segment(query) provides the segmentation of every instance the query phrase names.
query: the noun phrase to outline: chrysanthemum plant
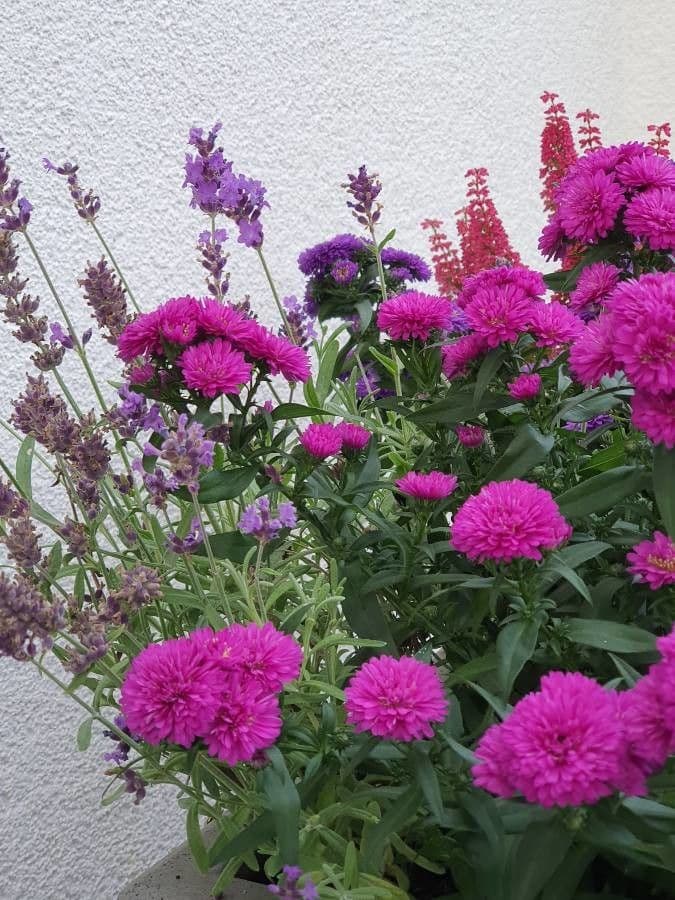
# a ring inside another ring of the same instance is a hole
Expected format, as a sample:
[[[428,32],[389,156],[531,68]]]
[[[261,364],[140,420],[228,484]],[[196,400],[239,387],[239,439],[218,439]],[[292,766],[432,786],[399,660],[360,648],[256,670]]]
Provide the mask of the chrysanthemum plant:
[[[80,187],[77,166],[45,164],[66,181],[77,212],[101,242],[102,256],[79,281],[101,335],[115,346],[121,364],[110,385],[97,385],[90,363],[96,339],[77,333],[32,239],[31,210],[0,156],[0,291],[14,336],[32,346],[36,368],[3,429],[19,443],[16,461],[5,459],[0,494],[1,538],[14,573],[0,573],[0,653],[36,667],[86,710],[76,743],[85,751],[94,728],[110,736],[105,803],[128,793],[138,802],[160,782],[178,788],[196,866],[216,868],[214,895],[240,873],[284,897],[557,900],[595,896],[667,898],[675,871],[675,635],[671,633],[675,609],[675,166],[668,156],[666,124],[646,143],[603,148],[591,112],[583,113],[583,153],[577,157],[563,106],[546,94],[550,106],[542,153],[548,223],[540,247],[563,268],[544,276],[519,264],[487,191],[484,170],[472,170],[472,195],[460,224],[465,276],[452,282],[438,220],[426,220],[445,263],[442,297],[412,289],[431,275],[422,259],[392,247],[393,232],[380,237],[380,182],[363,167],[345,185],[356,229],[301,252],[298,267],[308,279],[305,297],[281,300],[263,256],[264,186],[235,172],[217,144],[218,128],[191,131],[185,185],[206,221],[197,249],[206,277],[206,296],[174,298],[142,313],[102,234],[98,196]],[[239,243],[263,265],[281,319],[279,333],[257,322],[256,303],[231,301],[223,219],[235,224]],[[19,252],[33,255],[64,321],[47,322],[19,270]],[[69,389],[59,367],[66,353],[74,355],[90,377],[99,406],[89,412]],[[52,508],[30,488],[36,466],[53,478]]]

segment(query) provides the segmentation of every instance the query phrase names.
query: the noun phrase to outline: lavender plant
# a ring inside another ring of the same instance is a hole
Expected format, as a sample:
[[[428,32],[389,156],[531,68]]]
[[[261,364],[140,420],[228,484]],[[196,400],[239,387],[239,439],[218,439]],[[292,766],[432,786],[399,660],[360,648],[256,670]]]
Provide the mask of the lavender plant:
[[[382,184],[363,166],[344,185],[357,230],[303,250],[297,263],[308,280],[304,300],[279,294],[262,252],[267,190],[227,161],[215,127],[190,130],[184,186],[207,222],[196,243],[206,296],[169,298],[155,310],[140,311],[99,226],[100,199],[80,186],[75,164],[45,165],[65,180],[78,216],[100,239],[102,256],[78,278],[97,331],[79,336],[31,237],[32,208],[0,152],[0,294],[13,336],[31,347],[34,367],[3,428],[17,442],[16,460],[1,460],[0,535],[9,566],[0,575],[0,654],[34,667],[84,708],[77,746],[86,751],[94,727],[109,738],[104,796],[149,805],[160,782],[178,787],[194,862],[203,871],[216,866],[215,896],[240,872],[282,897],[561,900],[594,896],[670,896],[675,738],[675,354],[675,166],[660,148],[635,143],[587,150],[557,183],[540,246],[563,267],[545,276],[520,265],[495,265],[468,276],[451,298],[410,289],[432,274],[420,257],[391,247],[392,232],[381,238]],[[230,221],[237,228],[239,248],[258,257],[280,315],[278,333],[257,321],[255,302],[236,303],[227,269]],[[63,321],[49,322],[20,268],[22,253],[32,254]],[[98,407],[83,409],[60,370],[66,353],[72,353],[91,381]],[[89,361],[99,338],[115,346],[120,368],[112,386],[97,384]],[[33,492],[32,469],[39,467],[54,481],[48,510]],[[208,819],[217,829],[207,844],[201,828]]]

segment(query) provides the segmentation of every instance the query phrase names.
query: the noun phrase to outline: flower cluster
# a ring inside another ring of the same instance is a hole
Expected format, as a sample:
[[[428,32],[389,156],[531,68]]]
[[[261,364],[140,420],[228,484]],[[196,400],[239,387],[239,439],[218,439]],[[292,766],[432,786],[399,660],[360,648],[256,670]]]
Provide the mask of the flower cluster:
[[[284,685],[298,676],[302,657],[302,650],[294,639],[283,634],[268,623],[262,627],[252,624],[247,626],[235,625],[217,632],[205,628],[185,637],[149,645],[134,660],[123,682],[120,704],[128,729],[146,742],[155,745],[167,742],[190,748],[197,739],[203,740],[210,754],[233,766],[240,762],[250,762],[256,754],[273,744],[282,729],[277,695]]]
[[[270,375],[280,374],[290,382],[306,381],[309,376],[309,361],[306,351],[284,337],[276,335],[234,306],[224,304],[213,298],[196,299],[191,297],[169,299],[152,312],[139,315],[124,330],[118,339],[118,353],[125,362],[152,362],[157,372],[168,370],[168,377],[175,377],[177,371],[179,380],[187,387],[208,398],[226,394],[237,394],[243,385],[249,381],[253,366]]]
[[[297,516],[294,504],[289,501],[280,502],[276,511],[276,516],[272,516],[270,500],[268,496],[262,496],[252,504],[246,507],[238,523],[239,530],[244,534],[253,535],[259,542],[267,542],[276,538],[282,528],[293,528],[297,523]]]
[[[609,147],[592,149],[571,165],[554,193],[555,210],[541,235],[539,246],[546,257],[562,259],[572,246],[579,243],[585,245],[594,244],[622,226],[634,242],[642,242],[652,250],[669,252],[675,249],[675,162],[656,154],[652,147],[636,142]]]

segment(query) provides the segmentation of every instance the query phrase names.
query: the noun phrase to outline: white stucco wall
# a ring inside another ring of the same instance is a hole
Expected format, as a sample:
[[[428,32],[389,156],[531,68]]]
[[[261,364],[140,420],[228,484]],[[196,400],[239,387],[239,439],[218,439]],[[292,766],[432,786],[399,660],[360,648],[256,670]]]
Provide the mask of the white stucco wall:
[[[222,141],[238,169],[264,180],[272,207],[265,215],[267,256],[283,293],[302,291],[294,260],[302,247],[351,226],[339,184],[362,160],[382,175],[385,226],[398,228],[397,245],[420,252],[427,248],[417,223],[426,215],[449,215],[462,203],[464,170],[476,164],[488,166],[495,198],[514,243],[528,262],[537,265],[536,238],[542,223],[537,175],[542,89],[558,90],[571,112],[589,106],[601,113],[605,142],[644,136],[647,123],[672,118],[675,81],[672,47],[675,13],[671,0],[508,0],[472,3],[461,0],[291,2],[135,0],[14,0],[4,8],[0,62],[0,137],[12,151],[14,170],[35,206],[33,233],[76,321],[84,328],[90,323],[74,282],[86,260],[99,254],[93,236],[70,209],[64,183],[40,170],[41,155],[78,160],[84,185],[93,185],[103,198],[100,224],[145,308],[177,293],[199,292],[201,284],[192,244],[201,222],[180,187],[182,158],[188,126],[223,119]],[[182,821],[169,790],[154,790],[139,809],[127,802],[102,810],[98,800],[106,782],[98,749],[78,754],[74,736],[81,712],[27,666],[0,659],[0,900],[112,900],[128,877],[156,860],[182,837]],[[248,294],[270,322],[275,318],[268,291],[251,252],[232,244],[232,295]],[[23,379],[24,358],[5,330],[0,337],[0,413],[4,416]],[[99,373],[110,375],[109,355],[99,349],[95,361]],[[0,456],[12,460],[16,449],[0,435]],[[70,373],[85,392],[79,371]],[[52,308],[41,284],[46,309]]]

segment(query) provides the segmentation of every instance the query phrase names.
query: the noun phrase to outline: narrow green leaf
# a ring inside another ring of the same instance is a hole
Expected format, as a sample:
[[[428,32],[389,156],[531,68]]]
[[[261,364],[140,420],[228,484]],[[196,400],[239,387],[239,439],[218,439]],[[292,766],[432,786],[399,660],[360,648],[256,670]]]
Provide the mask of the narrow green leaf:
[[[195,801],[189,806],[186,818],[186,829],[188,844],[192,856],[199,871],[205,874],[209,869],[209,855],[204,843],[199,821],[199,804]]]
[[[376,874],[381,871],[383,854],[391,834],[400,831],[417,812],[422,796],[419,786],[415,784],[409,787],[390,807],[379,822],[364,837],[361,848],[361,853],[367,871]]]
[[[275,828],[281,862],[286,865],[296,865],[298,861],[301,800],[296,786],[289,774],[282,754],[275,746],[266,751],[271,764],[264,769],[261,777],[262,789],[266,799],[266,804],[272,816]]]
[[[572,900],[577,896],[576,891],[584,873],[597,854],[596,850],[580,843],[569,848],[567,853],[563,860],[558,866],[553,876],[546,885],[542,894],[542,900]]]
[[[91,742],[93,719],[89,718],[83,721],[80,725],[77,732],[77,747],[79,751],[86,751],[89,747]]]
[[[335,375],[335,366],[338,355],[340,351],[340,345],[339,341],[335,339],[331,339],[325,346],[321,355],[320,366],[315,382],[316,393],[320,406],[324,403],[330,392]]]
[[[668,450],[664,445],[659,445],[654,448],[653,475],[654,495],[666,531],[671,538],[675,539],[675,449]]]
[[[552,435],[544,435],[537,429],[528,423],[518,428],[513,439],[500,458],[485,477],[487,481],[499,481],[520,478],[533,468],[546,460],[556,442]]]
[[[571,640],[576,643],[618,653],[653,653],[655,649],[655,636],[648,632],[635,626],[622,624],[610,621],[574,618],[564,619],[568,635]]]
[[[497,668],[502,697],[508,699],[515,680],[527,661],[531,658],[536,648],[540,626],[539,622],[533,619],[522,619],[510,623],[501,629],[496,643],[498,662]]]
[[[442,824],[445,818],[445,811],[438,776],[427,752],[419,744],[413,744],[410,753],[410,761],[414,777],[422,792],[427,805],[439,824]]]
[[[593,602],[588,588],[582,578],[555,553],[552,553],[546,563],[546,572],[559,576],[567,581],[576,590],[580,593],[589,604]]]
[[[421,424],[456,424],[476,417],[479,413],[512,405],[515,401],[507,394],[485,394],[479,403],[474,402],[474,389],[471,384],[458,390],[450,390],[445,398],[429,405],[416,412],[407,414],[411,421]]]
[[[274,422],[282,421],[287,419],[308,418],[319,416],[331,415],[327,411],[319,407],[311,407],[296,403],[283,403],[276,407],[271,415]]]
[[[237,531],[231,532],[218,533],[209,537],[211,548],[215,557],[219,559],[227,559],[239,563],[243,562],[247,554],[256,544],[254,539]],[[208,556],[204,543],[195,551],[195,555],[204,556]]]
[[[621,466],[594,476],[562,494],[556,500],[562,514],[569,518],[577,518],[609,510],[626,497],[638,492],[643,487],[645,470],[638,466]]]
[[[516,846],[514,863],[511,868],[512,876],[512,896],[522,900],[535,900],[563,861],[572,843],[573,835],[557,818],[548,823],[533,823],[525,832]]]
[[[242,467],[224,471],[218,470],[210,471],[199,480],[199,491],[196,499],[202,504],[215,503],[220,501],[238,498],[246,489],[256,475],[256,469],[252,467]],[[182,499],[190,500],[191,496],[187,490],[183,488],[175,493]]]
[[[499,347],[489,351],[482,361],[476,377],[473,399],[474,404],[478,404],[485,393],[492,379],[500,368],[505,357],[505,351],[503,347]]]
[[[34,455],[35,439],[29,435],[22,442],[17,456],[15,468],[15,476],[17,484],[23,496],[30,500],[32,499],[32,466]]]

